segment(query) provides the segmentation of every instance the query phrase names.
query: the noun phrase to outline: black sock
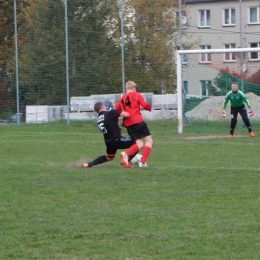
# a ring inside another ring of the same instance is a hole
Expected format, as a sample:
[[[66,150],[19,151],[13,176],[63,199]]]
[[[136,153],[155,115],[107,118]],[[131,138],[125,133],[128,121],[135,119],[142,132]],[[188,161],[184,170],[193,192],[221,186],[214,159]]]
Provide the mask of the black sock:
[[[98,157],[97,158],[90,162],[88,162],[88,167],[91,167],[98,164],[101,164],[108,161],[106,156],[104,155]]]
[[[136,152],[136,153],[128,157],[130,158],[128,160],[130,161],[135,157],[138,152]]]

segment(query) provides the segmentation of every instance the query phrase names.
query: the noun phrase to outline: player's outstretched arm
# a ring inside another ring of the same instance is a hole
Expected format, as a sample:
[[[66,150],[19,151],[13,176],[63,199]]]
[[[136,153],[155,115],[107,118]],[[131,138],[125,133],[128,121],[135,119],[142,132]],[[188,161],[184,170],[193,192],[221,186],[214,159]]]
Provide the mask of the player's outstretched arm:
[[[145,100],[141,94],[139,92],[138,99],[138,100],[141,106],[142,107],[146,110],[151,111],[152,109],[151,105],[145,101]]]

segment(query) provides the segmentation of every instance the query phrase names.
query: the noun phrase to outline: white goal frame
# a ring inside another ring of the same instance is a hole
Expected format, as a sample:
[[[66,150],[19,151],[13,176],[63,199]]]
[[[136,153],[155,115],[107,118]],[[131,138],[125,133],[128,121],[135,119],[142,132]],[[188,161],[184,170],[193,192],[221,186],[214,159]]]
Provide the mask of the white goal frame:
[[[184,50],[177,50],[176,53],[176,57],[177,63],[176,67],[177,83],[177,109],[178,129],[178,133],[181,134],[183,133],[183,107],[182,98],[183,100],[182,91],[182,55],[189,54],[203,54],[208,53],[212,54],[217,53],[245,53],[256,52],[260,52],[260,48],[233,48],[228,49],[204,49]]]

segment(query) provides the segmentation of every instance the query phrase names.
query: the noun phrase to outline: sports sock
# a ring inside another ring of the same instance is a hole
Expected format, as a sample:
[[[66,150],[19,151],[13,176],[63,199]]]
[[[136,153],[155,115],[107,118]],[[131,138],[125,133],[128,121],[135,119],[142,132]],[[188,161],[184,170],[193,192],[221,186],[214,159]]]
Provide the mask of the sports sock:
[[[133,144],[132,146],[125,151],[126,155],[129,157],[134,154],[136,154],[139,150],[139,146],[138,148],[137,144]]]
[[[148,158],[150,154],[152,149],[150,149],[152,148],[148,146],[144,146],[143,148],[141,162],[143,164],[145,164],[147,159],[148,159]]]
[[[91,167],[98,164],[101,164],[108,161],[106,155],[104,155],[97,157],[97,158],[90,162],[88,162],[88,164],[89,166],[87,167]]]

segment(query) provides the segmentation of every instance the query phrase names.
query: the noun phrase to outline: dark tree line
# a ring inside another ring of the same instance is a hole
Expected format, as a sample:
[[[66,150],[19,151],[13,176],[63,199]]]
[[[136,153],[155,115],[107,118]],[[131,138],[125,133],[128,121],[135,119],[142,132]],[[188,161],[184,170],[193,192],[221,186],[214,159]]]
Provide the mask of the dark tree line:
[[[64,4],[63,0],[18,0],[17,9],[19,68],[19,94],[20,104],[23,108],[27,105],[57,105],[66,103],[66,69]],[[85,96],[93,94],[112,93],[121,93],[122,89],[121,37],[120,32],[120,7],[118,2],[113,0],[68,0],[68,27],[70,96]],[[175,32],[176,26],[172,11],[177,1],[161,0],[125,0],[124,27],[125,75],[127,80],[131,79],[136,81],[140,87],[140,91],[145,92],[161,93],[162,89],[171,94],[175,87],[175,66],[173,60],[173,52],[178,43]],[[0,17],[2,22],[0,26],[0,33],[4,36],[0,38],[0,81],[7,90],[7,94],[15,100],[15,96],[14,33],[13,0],[0,0]]]

